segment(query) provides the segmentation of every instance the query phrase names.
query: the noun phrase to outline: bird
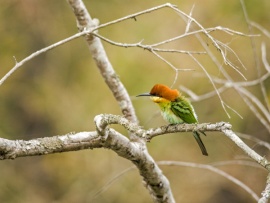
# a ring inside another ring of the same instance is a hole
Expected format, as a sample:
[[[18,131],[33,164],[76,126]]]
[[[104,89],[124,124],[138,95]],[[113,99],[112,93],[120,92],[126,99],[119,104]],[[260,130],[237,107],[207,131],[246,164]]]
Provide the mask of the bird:
[[[192,105],[191,102],[176,89],[172,89],[165,85],[161,84],[158,84],[154,85],[150,92],[151,93],[144,93],[137,95],[137,97],[144,96],[149,96],[151,100],[159,106],[163,117],[169,124],[175,124],[188,123],[186,124],[198,123],[198,118]],[[208,156],[208,153],[201,139],[200,134],[198,131],[194,130],[193,135],[199,146],[203,155]],[[206,133],[199,131],[205,135],[207,134],[204,134]]]

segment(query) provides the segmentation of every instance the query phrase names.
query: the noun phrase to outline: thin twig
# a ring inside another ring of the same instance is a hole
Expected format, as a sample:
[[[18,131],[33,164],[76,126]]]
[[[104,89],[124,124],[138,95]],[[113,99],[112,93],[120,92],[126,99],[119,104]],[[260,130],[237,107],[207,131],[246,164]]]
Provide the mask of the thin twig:
[[[250,25],[251,25],[256,28],[260,30],[266,37],[270,38],[270,32],[263,27],[257,23],[255,22],[249,21]]]
[[[199,65],[206,75],[213,87],[216,92],[219,99],[221,103],[223,109],[229,118],[230,118],[230,114],[228,112],[226,108],[227,104],[226,106],[225,103],[222,98],[214,82],[209,74],[203,66],[194,56],[190,55],[191,58]]]
[[[255,64],[255,66],[257,70],[257,74],[258,78],[260,78],[262,73],[260,66],[259,58],[258,55],[259,55],[257,49],[256,44],[254,38],[255,37],[250,37],[251,43],[251,45],[253,53]],[[243,11],[245,18],[246,22],[248,26],[249,33],[253,33],[253,27],[251,26],[247,11],[245,5],[244,0],[240,0]],[[267,94],[265,86],[261,80],[260,83],[260,87],[264,100],[265,103],[268,109],[268,112],[270,109],[269,100]]]
[[[208,34],[215,31],[224,31],[226,33],[231,34],[229,35],[236,34],[242,36],[248,37],[252,36],[256,37],[260,35],[249,35],[239,32],[224,27],[218,26],[219,27],[209,28],[205,28],[192,31],[190,31],[181,35],[179,35],[175,37],[168,39],[165,40],[151,45],[153,47],[155,47],[169,43],[170,43],[179,39],[183,38],[197,34],[204,33],[202,34],[208,33]]]
[[[256,168],[263,170],[267,170],[266,169],[262,167],[253,161],[237,160],[231,160],[227,161],[224,161],[214,162],[209,165],[216,166],[214,167],[220,166],[235,165],[248,166]]]
[[[270,67],[268,62],[266,58],[266,48],[264,43],[262,43],[261,47],[262,57],[262,61],[264,66],[267,71],[268,74],[270,74]],[[262,89],[265,101],[268,111],[269,113],[270,111],[270,103],[268,98],[267,95],[265,88],[265,87]],[[263,84],[263,80],[262,81],[261,79],[260,84]]]
[[[71,41],[85,35],[92,31],[86,30],[85,31],[78,33],[69,37],[65,39],[55,43],[51,45],[37,51],[28,56],[22,60],[18,62],[17,61],[14,55],[15,62],[16,62],[14,67],[6,74],[0,79],[0,86],[4,83],[6,79],[10,77],[17,69],[27,62],[43,53],[44,53],[57,47]]]
[[[138,16],[153,12],[154,11],[167,7],[171,8],[176,7],[176,6],[169,3],[165,3],[167,4],[161,4],[163,5],[156,6],[152,8],[141,11],[130,15],[128,15],[124,17],[111,21],[107,23],[102,24],[95,29],[95,30],[103,28],[120,22],[123,21],[130,19],[136,19]]]
[[[110,188],[110,187],[124,175],[129,172],[137,168],[134,166],[130,167],[125,169],[117,174],[112,178],[108,181],[99,189],[92,195],[91,193],[91,197],[90,200],[93,200]],[[203,165],[206,169],[211,170],[206,166],[210,166],[210,168],[220,166],[237,164],[238,165],[244,165],[257,168],[260,169],[264,169],[257,164],[253,162],[249,161],[237,160],[232,160],[230,161],[224,161],[211,163],[210,165]],[[169,166],[184,166],[196,168],[200,168],[200,165],[196,164],[197,163],[183,162],[161,161],[158,161],[157,163],[158,165]],[[251,190],[246,190],[245,185],[245,184],[241,182],[242,184],[239,185],[237,179],[231,176],[232,178],[227,180],[231,181],[241,187],[245,190],[251,195],[254,196],[254,193],[256,197],[256,193],[250,189]],[[219,175],[224,176],[225,174],[225,178],[231,177],[228,173],[227,173],[223,171],[223,173],[220,173],[220,169],[215,170],[217,171],[212,171]],[[251,193],[249,192],[252,191]]]
[[[238,131],[237,135],[242,138],[250,140],[254,142],[258,145],[262,146],[268,149],[269,151],[270,149],[270,144],[267,142],[257,138],[257,137],[250,135],[242,133],[239,133]]]
[[[192,20],[190,19],[188,19],[185,31],[186,34],[190,29],[190,27],[192,23]],[[195,8],[195,4],[193,4],[191,9],[189,13],[189,16],[192,16],[194,8]]]
[[[235,65],[226,57],[226,53],[224,52],[222,48],[223,46],[219,44],[215,38],[211,36],[203,26],[195,19],[191,16],[190,16],[177,8],[173,7],[171,8],[177,13],[183,16],[184,16],[188,19],[192,20],[203,32],[211,41],[212,43],[217,49],[220,52],[224,62],[227,66],[227,64],[234,69],[236,69]],[[218,28],[220,28],[219,26]]]
[[[195,94],[194,92],[186,87],[181,85],[180,88],[181,90],[190,96],[190,100],[192,101],[196,101],[196,102],[208,99],[217,95],[216,90],[200,95]],[[220,94],[229,88],[225,85],[221,86],[223,87],[217,88],[217,90],[219,93]]]
[[[179,53],[186,54],[206,54],[206,52],[194,51],[188,51],[173,49],[155,48],[151,45],[146,45],[142,44],[142,41],[141,41],[137,43],[122,43],[114,41],[104,37],[105,36],[100,35],[97,33],[93,33],[93,35],[112,45],[127,48],[132,47],[136,47],[141,48],[147,50],[151,52],[151,51],[160,52]]]
[[[124,175],[128,172],[137,168],[134,166],[132,166],[122,171],[116,175],[106,183],[105,183],[103,187],[102,187],[98,190],[92,195],[91,196],[89,199],[90,202],[97,198],[99,195],[103,193],[110,188],[110,186],[116,182],[118,180]]]

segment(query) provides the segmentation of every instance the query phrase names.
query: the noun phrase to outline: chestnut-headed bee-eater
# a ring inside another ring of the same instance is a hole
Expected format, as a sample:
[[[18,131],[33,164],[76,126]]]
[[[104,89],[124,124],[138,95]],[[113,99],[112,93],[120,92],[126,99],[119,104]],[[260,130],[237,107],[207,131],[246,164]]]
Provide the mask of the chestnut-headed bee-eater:
[[[188,99],[181,95],[178,90],[174,89],[170,89],[170,88],[164,85],[160,84],[156,84],[151,90],[150,93],[144,93],[136,96],[150,96],[151,100],[156,103],[160,107],[161,111],[161,113],[164,119],[171,124],[175,124],[186,123],[190,124],[193,123],[198,123],[197,115],[196,114],[193,107]],[[206,149],[200,137],[200,135],[198,131],[194,131],[193,134],[201,150],[203,155],[208,156],[207,150]],[[202,134],[206,135],[203,131]]]

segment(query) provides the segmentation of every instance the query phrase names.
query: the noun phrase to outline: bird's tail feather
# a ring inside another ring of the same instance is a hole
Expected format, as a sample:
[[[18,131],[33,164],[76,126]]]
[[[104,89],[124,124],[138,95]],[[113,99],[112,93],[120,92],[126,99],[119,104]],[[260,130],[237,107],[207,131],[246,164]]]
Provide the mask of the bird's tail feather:
[[[200,137],[200,135],[198,131],[194,131],[193,134],[193,135],[199,146],[201,150],[203,155],[208,156],[207,150],[206,149]],[[206,135],[203,131],[202,133],[205,135]]]

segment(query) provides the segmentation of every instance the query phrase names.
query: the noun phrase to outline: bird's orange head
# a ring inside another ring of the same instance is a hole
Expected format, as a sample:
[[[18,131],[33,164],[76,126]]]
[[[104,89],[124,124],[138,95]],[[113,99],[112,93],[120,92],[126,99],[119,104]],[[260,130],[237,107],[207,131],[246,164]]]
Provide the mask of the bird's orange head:
[[[163,98],[170,101],[175,101],[177,97],[181,96],[180,95],[179,91],[175,89],[171,89],[167,86],[162,84],[157,84],[151,89],[150,93],[146,93],[138,95],[139,96],[147,96],[158,97]]]
[[[150,93],[153,97],[154,96],[160,97],[166,99],[170,101],[174,101],[180,94],[178,90],[174,89],[170,89],[169,87],[162,84],[157,84],[151,89]]]

